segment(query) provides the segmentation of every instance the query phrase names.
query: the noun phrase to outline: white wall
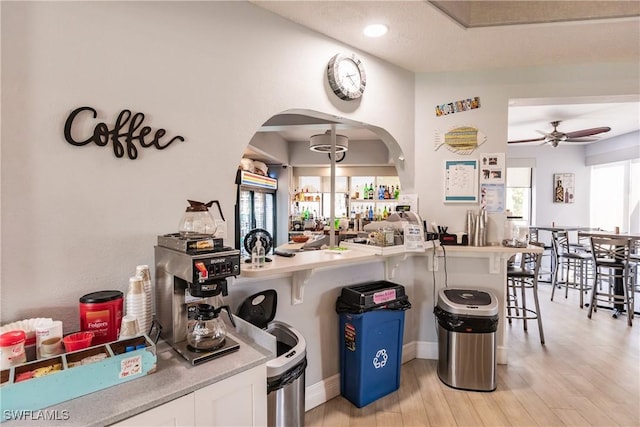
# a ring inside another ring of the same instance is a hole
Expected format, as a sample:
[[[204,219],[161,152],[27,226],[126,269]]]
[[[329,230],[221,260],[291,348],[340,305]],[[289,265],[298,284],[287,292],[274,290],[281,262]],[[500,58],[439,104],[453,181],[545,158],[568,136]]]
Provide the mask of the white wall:
[[[234,178],[243,150],[263,122],[274,115],[290,109],[310,109],[384,127],[407,153],[413,151],[413,75],[361,52],[369,83],[363,98],[355,102],[341,101],[332,94],[325,80],[326,64],[335,53],[354,50],[296,25],[245,2],[2,2],[2,244],[2,323],[67,310],[66,329],[77,328],[77,299],[85,293],[105,289],[124,290],[137,264],[154,264],[153,249],[158,234],[175,232],[188,200],[219,199],[229,223],[228,243],[233,241]],[[109,147],[74,147],[63,140],[63,123],[71,110],[84,105],[93,107],[110,127],[122,108],[145,113],[145,125],[165,128],[168,135],[182,135],[187,139],[164,150],[143,149],[137,160],[115,158]],[[317,322],[301,309],[286,314],[287,304],[280,305],[285,317],[305,334],[311,333]],[[311,384],[324,376],[323,366],[313,366],[307,377]],[[413,163],[407,161],[402,173],[412,179]]]
[[[463,230],[466,210],[479,205],[443,205],[443,161],[450,159],[479,158],[480,153],[493,152],[507,152],[508,101],[512,98],[537,98],[640,94],[640,63],[623,63],[589,64],[521,69],[417,74],[416,79],[416,171],[415,180],[420,198],[420,212],[423,217],[447,225],[454,230]],[[487,136],[487,142],[469,156],[463,156],[451,153],[443,147],[434,152],[434,131],[446,131],[456,125],[473,125]],[[475,96],[480,96],[481,105],[479,109],[439,117],[435,117],[435,106],[441,104]],[[562,158],[557,156],[558,168],[563,165]],[[566,210],[571,218],[578,212]],[[541,190],[546,191],[544,182],[541,182]],[[549,214],[555,217],[556,211]]]
[[[509,146],[507,152],[507,166],[520,159],[533,159],[535,163],[533,181],[534,192],[535,198],[533,202],[534,212],[532,224],[542,226],[549,226],[553,223],[560,226],[565,225],[589,225],[590,171],[585,164],[585,146],[561,146],[555,147],[544,146],[515,147]],[[574,203],[553,203],[554,190],[553,173],[573,173],[575,178],[574,197]]]
[[[585,150],[585,161],[586,165],[590,165],[601,164],[640,158],[640,131],[636,131],[598,142],[588,145]],[[640,116],[637,120],[640,122]]]

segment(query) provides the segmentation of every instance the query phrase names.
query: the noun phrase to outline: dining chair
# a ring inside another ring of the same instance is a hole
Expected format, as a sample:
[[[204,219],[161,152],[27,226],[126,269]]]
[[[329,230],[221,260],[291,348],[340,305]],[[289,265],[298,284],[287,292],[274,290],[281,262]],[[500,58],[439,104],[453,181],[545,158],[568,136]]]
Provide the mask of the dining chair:
[[[552,241],[554,249],[555,263],[555,267],[552,281],[553,287],[551,295],[551,301],[553,301],[556,288],[565,287],[565,298],[568,298],[568,289],[578,289],[580,293],[579,300],[580,308],[584,308],[584,293],[588,292],[591,288],[588,281],[589,271],[591,267],[592,257],[590,253],[572,251],[569,246],[568,233],[566,230],[552,231]]]
[[[527,320],[537,320],[540,339],[541,344],[545,344],[539,300],[538,295],[538,287],[539,273],[542,257],[542,253],[523,253],[520,262],[519,266],[514,265],[507,268],[507,294],[506,317],[510,324],[512,319],[519,319],[523,320],[523,328],[527,332]],[[529,290],[533,297],[534,308],[527,307],[527,294]],[[543,248],[544,244],[536,242],[530,242],[530,244]]]
[[[543,242],[539,239],[539,227],[529,227],[529,242],[531,243],[540,244],[543,249],[541,264],[539,272],[539,281],[542,282],[552,283],[552,280],[554,268],[554,264],[553,247],[550,241],[548,245],[547,243]],[[545,268],[545,258],[549,259],[548,265],[549,269]],[[542,278],[548,276],[548,280],[541,280]]]
[[[598,310],[598,302],[609,304],[617,311],[627,311],[627,324],[631,327],[634,313],[634,285],[631,276],[630,258],[631,240],[626,238],[592,237],[591,244],[595,275],[595,282],[592,288],[591,301],[589,308],[588,318],[592,318],[592,313]],[[595,285],[606,282],[606,286],[600,287]]]

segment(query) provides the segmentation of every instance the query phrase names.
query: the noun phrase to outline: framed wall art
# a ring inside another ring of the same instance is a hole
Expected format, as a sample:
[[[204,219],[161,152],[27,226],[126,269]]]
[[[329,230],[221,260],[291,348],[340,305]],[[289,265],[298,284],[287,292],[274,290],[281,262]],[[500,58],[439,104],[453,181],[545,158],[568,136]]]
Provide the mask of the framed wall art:
[[[573,173],[555,173],[553,176],[553,203],[574,203],[575,178]]]
[[[478,160],[451,160],[445,162],[445,184],[444,203],[478,203]]]

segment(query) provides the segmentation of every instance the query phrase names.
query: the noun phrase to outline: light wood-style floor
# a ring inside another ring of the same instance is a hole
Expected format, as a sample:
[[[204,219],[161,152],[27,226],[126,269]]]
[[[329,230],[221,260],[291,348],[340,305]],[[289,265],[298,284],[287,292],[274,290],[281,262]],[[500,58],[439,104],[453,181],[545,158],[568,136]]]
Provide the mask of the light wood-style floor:
[[[509,365],[498,365],[498,386],[495,392],[470,392],[457,390],[444,385],[437,377],[437,361],[415,359],[403,365],[399,390],[363,408],[357,408],[344,398],[339,396],[307,412],[305,423],[308,427],[319,426],[537,426],[640,426],[640,316],[636,315],[633,327],[628,327],[624,315],[614,320],[610,311],[600,309],[589,321],[586,309],[579,309],[577,290],[569,290],[569,299],[557,292],[553,302],[550,301],[551,286],[547,284],[540,284],[541,307],[546,345],[540,345],[536,321],[529,322],[529,333],[524,333],[521,321],[515,320],[508,329]]]

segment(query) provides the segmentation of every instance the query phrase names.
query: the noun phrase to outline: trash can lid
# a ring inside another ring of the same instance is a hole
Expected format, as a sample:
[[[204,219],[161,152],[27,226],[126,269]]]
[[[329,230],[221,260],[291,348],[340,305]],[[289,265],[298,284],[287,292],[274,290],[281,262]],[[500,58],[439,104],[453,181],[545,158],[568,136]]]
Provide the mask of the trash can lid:
[[[239,306],[237,313],[238,317],[262,329],[266,329],[268,325],[275,317],[277,305],[277,292],[273,289],[268,289],[250,296]]]
[[[438,307],[453,314],[479,316],[495,316],[498,312],[498,304],[497,297],[491,291],[475,289],[440,289],[438,296]]]

